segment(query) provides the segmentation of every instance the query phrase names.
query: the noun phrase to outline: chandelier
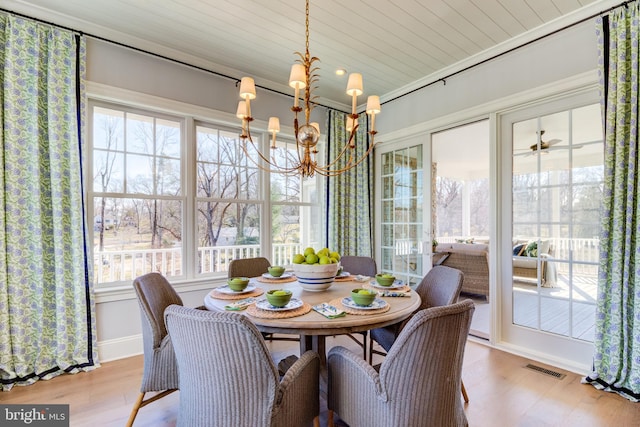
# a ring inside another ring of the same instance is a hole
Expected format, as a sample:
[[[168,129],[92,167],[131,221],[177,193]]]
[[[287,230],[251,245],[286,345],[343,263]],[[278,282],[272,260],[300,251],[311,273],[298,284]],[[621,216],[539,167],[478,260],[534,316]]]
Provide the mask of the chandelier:
[[[348,134],[348,141],[339,149],[336,158],[320,166],[316,159],[318,153],[317,146],[320,137],[319,124],[310,122],[310,115],[314,105],[314,97],[312,93],[318,81],[317,68],[313,64],[320,59],[309,54],[309,0],[306,2],[305,41],[305,53],[295,52],[299,57],[292,66],[288,85],[294,89],[294,104],[291,108],[294,114],[294,130],[297,153],[293,155],[293,162],[289,163],[277,160],[276,150],[283,149],[276,146],[276,135],[280,130],[279,117],[269,117],[268,130],[272,135],[269,155],[264,154],[252,139],[250,125],[252,121],[250,101],[256,99],[255,83],[251,77],[242,77],[240,84],[240,99],[236,115],[242,121],[241,146],[246,156],[261,169],[271,172],[308,177],[313,177],[315,173],[325,176],[337,176],[357,166],[370,154],[374,146],[375,126],[375,115],[380,112],[379,96],[369,95],[365,112],[370,118],[370,143],[362,156],[358,157],[356,153],[355,135],[359,125],[359,115],[356,111],[357,99],[363,92],[362,76],[358,73],[350,73],[346,92],[352,99],[352,112],[347,116],[346,130]],[[303,106],[299,106],[300,90],[304,90]],[[298,115],[304,110],[304,123],[300,125]],[[261,161],[250,155],[250,151],[257,153]]]

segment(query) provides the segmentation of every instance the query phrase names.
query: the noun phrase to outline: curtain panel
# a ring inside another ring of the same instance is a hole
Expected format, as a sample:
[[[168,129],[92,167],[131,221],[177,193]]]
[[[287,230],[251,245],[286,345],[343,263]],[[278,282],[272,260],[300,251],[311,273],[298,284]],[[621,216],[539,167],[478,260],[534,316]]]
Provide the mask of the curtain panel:
[[[328,207],[327,211],[328,247],[338,251],[342,255],[367,256],[373,257],[373,202],[374,192],[373,157],[373,152],[365,160],[356,167],[340,175],[328,178]],[[348,141],[349,135],[346,131],[347,114],[337,111],[329,111],[328,134],[328,153],[330,161],[335,159]],[[356,148],[354,155],[354,160],[358,159],[367,151],[369,144],[369,136],[367,132],[367,119],[360,118],[364,122],[359,125],[355,138]],[[341,158],[336,167],[343,167],[349,158]]]
[[[640,187],[638,141],[639,42],[639,2],[632,2],[613,11],[608,15],[597,19],[601,100],[605,133],[605,171],[600,262],[598,284],[594,363],[593,372],[583,380],[602,390],[616,392],[634,402],[640,401],[640,212],[638,204],[640,197]]]
[[[94,369],[98,365],[96,343],[95,316],[84,207],[81,162],[82,153],[81,130],[84,105],[85,45],[82,37],[68,31],[0,12],[0,100],[2,107],[0,133],[0,259],[0,380],[4,391],[16,384],[25,385],[63,373]]]

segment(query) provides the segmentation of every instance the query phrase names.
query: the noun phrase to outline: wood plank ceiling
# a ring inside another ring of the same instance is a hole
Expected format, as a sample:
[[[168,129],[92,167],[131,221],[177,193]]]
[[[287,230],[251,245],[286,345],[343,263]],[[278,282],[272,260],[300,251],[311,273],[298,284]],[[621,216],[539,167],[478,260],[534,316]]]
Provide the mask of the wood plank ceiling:
[[[310,52],[320,58],[320,81],[316,94],[320,96],[320,103],[347,110],[349,99],[344,92],[347,77],[337,77],[334,72],[339,68],[364,74],[365,95],[379,94],[384,101],[438,79],[448,74],[603,11],[621,2],[609,0],[312,0],[310,7]],[[89,34],[176,59],[236,78],[251,74],[259,85],[287,93],[291,92],[287,85],[290,66],[296,58],[292,52],[304,50],[304,0],[63,0],[1,0],[0,7],[85,32]]]

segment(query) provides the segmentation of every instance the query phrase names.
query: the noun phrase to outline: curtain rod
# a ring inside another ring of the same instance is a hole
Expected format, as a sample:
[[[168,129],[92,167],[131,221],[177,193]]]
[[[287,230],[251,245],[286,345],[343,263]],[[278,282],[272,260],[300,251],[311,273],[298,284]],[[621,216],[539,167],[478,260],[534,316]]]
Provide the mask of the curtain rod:
[[[483,60],[451,73],[445,76],[383,102],[381,104],[386,104],[438,83],[441,82],[446,86],[446,80],[450,78],[524,47],[556,34],[601,15],[607,14],[612,11],[620,7],[624,7],[635,0],[626,0],[617,5],[587,17],[529,41],[492,56]],[[241,79],[212,70],[176,59],[108,39],[51,22],[12,11],[0,7],[0,10],[18,16],[52,26],[63,29],[122,47],[192,68],[202,71],[224,78],[235,81],[237,87]],[[292,95],[273,89],[259,85],[255,87],[274,93],[292,98]],[[334,111],[345,112],[319,103],[314,104]]]
[[[446,86],[446,80],[480,65],[484,64],[495,59],[541,40],[545,38],[561,32],[598,16],[604,15],[620,7],[624,7],[635,0],[626,0],[615,6],[610,7],[607,9],[599,12],[546,34],[497,54],[483,60],[451,73],[445,76],[431,82],[425,84],[408,92],[402,94],[381,103],[386,104],[418,91],[425,88],[441,82]]]

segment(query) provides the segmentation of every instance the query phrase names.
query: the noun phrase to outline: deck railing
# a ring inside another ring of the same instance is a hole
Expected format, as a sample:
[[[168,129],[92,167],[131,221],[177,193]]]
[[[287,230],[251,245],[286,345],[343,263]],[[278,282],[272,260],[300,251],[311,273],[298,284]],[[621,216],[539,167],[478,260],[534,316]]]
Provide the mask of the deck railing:
[[[123,281],[129,281],[143,274],[156,271],[168,276],[179,276],[183,274],[182,249],[178,248],[112,251],[94,251],[94,273],[96,284]],[[198,258],[201,273],[227,272],[229,263],[232,259],[256,257],[260,256],[260,245],[238,245],[236,246],[225,246],[203,247],[198,248]],[[272,265],[289,265],[294,254],[301,252],[301,244],[274,244],[272,248]]]
[[[597,274],[599,259],[599,246],[600,242],[598,238],[554,238],[544,238],[550,241],[551,252],[551,256],[556,264],[557,272],[564,274],[568,274],[569,270],[569,262],[570,260],[574,274]],[[454,243],[458,240],[465,239],[469,237],[451,236],[437,237],[438,243]],[[488,237],[476,238],[475,241],[481,240],[488,241]]]

